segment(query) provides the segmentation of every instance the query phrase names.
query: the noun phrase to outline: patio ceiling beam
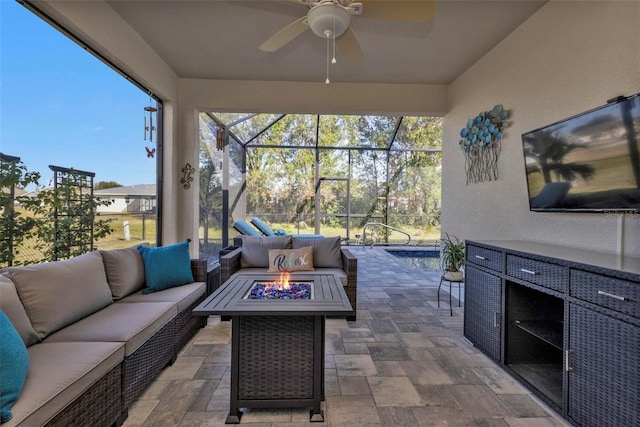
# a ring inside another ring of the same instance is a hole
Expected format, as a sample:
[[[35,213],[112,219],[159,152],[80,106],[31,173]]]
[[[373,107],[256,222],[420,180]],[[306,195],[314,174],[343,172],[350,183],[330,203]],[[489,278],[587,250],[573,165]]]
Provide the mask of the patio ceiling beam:
[[[285,149],[297,149],[338,150],[361,151],[381,151],[385,152],[390,151],[386,148],[368,147],[352,147],[330,146],[312,146],[290,145],[271,145],[262,144],[258,145],[252,145],[246,148],[262,148]],[[441,152],[442,148],[416,148],[414,149],[405,148],[401,149],[396,149],[390,150],[396,152]]]
[[[390,139],[389,143],[386,150],[390,151],[392,147],[399,130],[400,127],[402,123],[404,116],[400,116],[394,129],[394,131]]]
[[[253,136],[245,143],[243,145],[246,147],[253,141],[261,135],[268,130],[274,125],[285,117],[288,114],[282,114],[261,130]]]

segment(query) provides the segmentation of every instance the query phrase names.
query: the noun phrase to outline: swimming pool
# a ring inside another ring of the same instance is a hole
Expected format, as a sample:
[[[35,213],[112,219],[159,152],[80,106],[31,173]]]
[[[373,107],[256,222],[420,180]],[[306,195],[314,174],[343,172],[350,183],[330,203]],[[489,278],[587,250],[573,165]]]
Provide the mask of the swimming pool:
[[[439,263],[440,257],[440,252],[432,250],[405,250],[389,249],[387,252],[407,263],[415,268],[437,271],[440,269]]]

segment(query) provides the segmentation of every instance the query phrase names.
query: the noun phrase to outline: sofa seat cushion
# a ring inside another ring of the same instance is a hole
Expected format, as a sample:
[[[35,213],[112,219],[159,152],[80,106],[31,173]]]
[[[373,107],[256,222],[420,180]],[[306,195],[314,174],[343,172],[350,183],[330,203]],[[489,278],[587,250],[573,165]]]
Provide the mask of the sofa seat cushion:
[[[134,293],[119,301],[117,303],[141,303],[164,302],[177,303],[177,312],[180,313],[201,297],[206,293],[206,284],[203,282],[195,282],[190,284],[179,287],[170,288],[165,290],[148,294],[142,294],[142,291]]]
[[[134,352],[158,331],[177,315],[176,303],[157,302],[159,303],[141,303],[113,304],[98,312],[71,325],[56,333],[49,336],[45,342],[84,341],[125,342],[125,356],[129,356]]]
[[[111,290],[113,299],[118,300],[126,296],[143,288],[145,283],[145,273],[143,260],[136,246],[130,248],[109,250],[101,250],[104,266],[109,286]],[[138,245],[148,247],[148,244]]]
[[[61,342],[59,343],[39,343],[28,348],[30,360],[30,365],[25,384],[20,397],[12,409],[13,418],[6,424],[1,427],[27,426],[39,426],[44,425],[103,376],[124,360],[124,347],[123,343],[103,342]]]
[[[27,347],[40,341],[40,337],[33,328],[22,303],[18,295],[12,280],[6,275],[2,274],[0,277],[0,309],[4,312],[11,322]]]
[[[343,286],[347,286],[347,275],[344,270],[336,268],[323,268],[321,269],[317,269],[314,271],[296,271],[294,274],[297,276],[311,275],[316,274],[332,274],[339,278]],[[238,274],[249,274],[258,276],[266,274],[274,274],[268,271],[268,268],[242,268],[235,273]]]
[[[101,255],[98,251],[87,253],[67,260],[17,267],[9,267],[8,270],[35,331],[42,338],[109,305],[113,303],[111,291],[108,285]]]

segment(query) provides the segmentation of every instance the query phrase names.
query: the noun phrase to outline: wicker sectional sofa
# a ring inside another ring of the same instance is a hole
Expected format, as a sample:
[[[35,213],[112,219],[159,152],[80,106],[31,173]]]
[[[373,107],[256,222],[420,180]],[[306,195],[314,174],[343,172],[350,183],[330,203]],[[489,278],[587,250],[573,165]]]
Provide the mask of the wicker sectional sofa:
[[[353,309],[353,311],[346,316],[349,321],[356,321],[357,277],[357,259],[348,249],[340,247],[340,237],[311,239],[292,236],[271,236],[267,237],[245,236],[239,236],[234,239],[234,245],[221,250],[220,258],[221,276],[220,283],[224,283],[233,275],[237,273],[261,275],[269,270],[269,261],[268,250],[273,249],[298,249],[310,246],[313,248],[313,261],[314,271],[296,271],[296,274],[305,274],[330,273],[339,277]]]
[[[138,250],[134,248],[106,251],[95,251],[67,260],[22,267],[10,267],[0,275],[0,308],[7,316],[27,347],[29,363],[26,379],[21,394],[11,409],[13,417],[1,427],[28,426],[119,426],[126,419],[130,405],[167,365],[173,363],[180,349],[207,322],[205,317],[192,316],[192,309],[206,297],[206,261],[191,260],[191,269],[194,282],[147,294],[141,292],[145,284],[144,265]]]

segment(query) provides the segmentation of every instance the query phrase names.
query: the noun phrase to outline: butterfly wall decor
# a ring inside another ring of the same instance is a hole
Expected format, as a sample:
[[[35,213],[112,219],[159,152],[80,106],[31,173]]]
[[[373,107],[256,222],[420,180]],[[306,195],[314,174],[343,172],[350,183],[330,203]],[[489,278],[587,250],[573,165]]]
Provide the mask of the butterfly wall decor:
[[[151,149],[147,147],[145,147],[148,159],[149,158],[154,158],[154,157],[156,150],[155,148]]]

